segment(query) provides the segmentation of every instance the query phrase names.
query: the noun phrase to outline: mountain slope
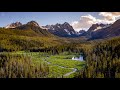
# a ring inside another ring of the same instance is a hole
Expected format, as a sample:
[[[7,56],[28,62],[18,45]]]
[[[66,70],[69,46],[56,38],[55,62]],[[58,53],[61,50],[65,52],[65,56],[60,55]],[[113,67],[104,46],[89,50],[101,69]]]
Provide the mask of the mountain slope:
[[[32,34],[33,33],[33,37],[34,35],[37,35],[37,36],[55,36],[48,32],[47,30],[40,27],[39,24],[36,22],[35,21],[30,21],[30,22],[28,22],[27,24],[21,24],[20,22],[13,23],[9,25],[9,27],[7,26],[7,27],[5,27],[6,29],[11,29],[11,32],[16,32],[17,33],[17,32],[23,33],[24,34],[26,32],[26,33],[29,33]],[[21,29],[22,31],[20,31]],[[24,32],[24,33],[23,32]],[[31,32],[31,33],[30,32]],[[19,34],[19,33],[18,34]],[[28,34],[27,35],[28,35]]]
[[[49,32],[55,35],[62,37],[74,37],[78,36],[76,32],[73,28],[69,23],[66,22],[62,24],[58,24],[58,23],[54,25],[48,25],[42,27],[49,29],[48,30]]]
[[[101,41],[103,42],[97,42],[99,43],[95,44],[93,48],[91,48],[90,52],[86,52],[86,64],[85,68],[78,73],[79,74],[75,76],[77,77],[84,78],[120,78],[120,37],[116,37],[111,39],[105,40]]]
[[[4,27],[7,29],[8,27],[10,29],[11,28],[15,28],[22,25],[22,23],[18,22],[14,22],[16,23],[12,23]]]
[[[120,19],[116,21],[113,23],[113,24],[106,28],[101,29],[98,31],[93,33],[92,36],[93,40],[95,38],[96,39],[103,38],[107,38],[111,37],[120,36]]]
[[[60,42],[55,36],[50,33],[45,29],[41,28],[35,21],[31,21],[26,24],[24,24],[20,26],[15,26],[14,28],[8,27],[10,28],[0,28],[0,51],[14,51],[25,50],[38,49],[50,47],[55,46],[55,45],[60,43]]]
[[[17,27],[17,29],[24,30],[32,30],[39,34],[39,35],[44,36],[54,36],[52,34],[47,31],[47,30],[40,27],[38,23],[34,21],[32,21],[28,22],[28,23],[21,26]]]
[[[46,48],[58,45],[62,44],[61,43],[61,41],[57,38],[53,36],[42,36],[38,33],[34,32],[36,31],[30,30],[26,30],[10,29],[0,28],[0,52],[5,51],[19,51],[24,50],[39,49]]]
[[[85,36],[89,38],[91,38],[93,33],[100,30],[101,29],[107,26],[108,25],[102,24],[100,24],[96,23],[98,24],[93,24],[88,30],[86,33],[84,33]]]

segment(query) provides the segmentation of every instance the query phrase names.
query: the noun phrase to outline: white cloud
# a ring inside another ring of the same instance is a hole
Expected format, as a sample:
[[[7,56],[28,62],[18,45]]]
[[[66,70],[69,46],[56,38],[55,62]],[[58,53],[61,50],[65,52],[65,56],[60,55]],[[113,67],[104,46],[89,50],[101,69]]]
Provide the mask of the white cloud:
[[[101,15],[103,17],[104,21],[108,22],[106,23],[111,23],[115,22],[118,17],[120,17],[120,12],[100,12],[99,15]]]
[[[115,21],[115,17],[110,13],[106,12],[102,12],[98,14],[102,16],[103,16],[104,20],[111,21]]]
[[[85,16],[81,16],[79,21],[73,21],[71,24],[76,31],[78,31],[82,29],[87,29],[93,24],[99,21],[94,17],[89,14]]]
[[[111,17],[111,18],[115,17],[119,17],[120,16],[120,12],[100,12],[99,15],[101,15],[105,17]]]
[[[71,24],[76,31],[78,31],[82,29],[83,29],[87,30],[92,24],[99,23],[106,23],[104,24],[108,23],[106,24],[112,23],[116,21],[116,19],[120,17],[120,12],[100,12],[98,15],[103,17],[100,19],[93,16],[89,14],[84,16],[82,16],[81,15],[80,20],[76,21],[73,21]]]

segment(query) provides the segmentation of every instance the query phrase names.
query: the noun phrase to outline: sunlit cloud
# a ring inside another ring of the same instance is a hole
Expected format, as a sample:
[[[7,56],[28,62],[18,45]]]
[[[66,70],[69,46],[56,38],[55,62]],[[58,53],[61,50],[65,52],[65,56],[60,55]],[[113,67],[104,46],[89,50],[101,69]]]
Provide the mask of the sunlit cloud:
[[[82,29],[87,29],[93,24],[97,22],[101,22],[100,21],[96,19],[96,18],[89,14],[85,16],[81,16],[79,21],[73,21],[71,24],[76,31],[78,31]]]
[[[100,12],[98,15],[102,17],[101,19],[95,17],[89,14],[84,16],[82,16],[81,15],[80,20],[76,21],[73,21],[71,24],[76,31],[83,30],[81,29],[88,30],[88,27],[89,29],[91,25],[97,23],[109,24],[115,22],[120,16],[120,12]]]

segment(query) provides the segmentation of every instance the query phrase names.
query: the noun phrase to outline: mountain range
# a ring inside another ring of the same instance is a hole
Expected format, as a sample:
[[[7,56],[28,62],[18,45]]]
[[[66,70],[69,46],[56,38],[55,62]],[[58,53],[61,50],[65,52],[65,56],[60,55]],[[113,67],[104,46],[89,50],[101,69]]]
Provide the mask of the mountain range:
[[[70,24],[66,22],[62,24],[56,23],[58,24],[53,25],[39,26],[39,24],[38,23],[34,21],[31,21],[26,24],[23,24],[19,22],[12,23],[6,26],[5,28],[8,29],[8,28],[11,29],[18,29],[23,30],[28,29],[32,29],[38,32],[39,30],[37,29],[41,29],[41,32],[46,32],[45,31],[48,33],[49,31],[50,33],[60,37],[77,37],[85,32],[86,31],[82,30],[78,32],[76,32]],[[44,28],[44,31],[43,30]]]
[[[118,36],[120,36],[120,19],[116,21],[112,24],[108,25],[107,25],[99,29],[94,32],[91,32],[91,39],[100,39],[113,37]]]
[[[77,34],[77,33],[69,23],[65,22],[66,23],[60,24],[58,23],[54,25],[47,25],[42,27],[47,28],[48,31],[53,34],[61,37],[76,37],[80,34]]]
[[[43,28],[39,26],[39,24],[35,21],[31,21],[25,24],[23,24],[19,22],[13,23],[10,24],[5,27],[7,29],[11,29],[24,30],[33,30],[33,31],[41,36],[53,36],[50,32]]]
[[[67,22],[66,22],[62,24],[56,23],[58,24],[52,25],[41,26],[35,21],[31,21],[26,24],[23,24],[19,22],[13,23],[10,24],[5,27],[6,29],[10,28],[8,29],[13,29],[26,30],[30,29],[41,35],[45,36],[49,36],[53,35],[61,37],[78,37],[85,36],[86,38],[93,39],[100,39],[112,37],[116,36],[120,36],[120,19],[116,20],[113,24],[101,24],[103,23],[99,24],[97,23],[92,25],[87,31],[83,30],[81,30],[78,32],[75,31],[71,25]]]

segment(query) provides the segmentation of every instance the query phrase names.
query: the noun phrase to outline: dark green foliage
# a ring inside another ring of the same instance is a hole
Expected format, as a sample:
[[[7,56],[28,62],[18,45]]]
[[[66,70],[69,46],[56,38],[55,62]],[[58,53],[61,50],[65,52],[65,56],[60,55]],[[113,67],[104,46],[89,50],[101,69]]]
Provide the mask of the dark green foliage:
[[[28,56],[20,55],[12,55],[10,54],[14,51],[22,51],[41,52],[39,53],[44,52],[50,55],[52,55],[59,54],[63,52],[68,51],[68,54],[73,53],[71,52],[80,53],[81,50],[83,50],[83,47],[88,47],[90,45],[87,45],[85,46],[85,43],[80,43],[79,39],[74,40],[65,38],[61,38],[53,36],[46,35],[46,36],[41,35],[39,30],[37,28],[33,30],[27,28],[28,30],[23,29],[25,30],[8,29],[0,28],[0,77],[3,78],[40,78],[48,77],[49,71],[49,70],[48,66],[44,63],[42,65],[41,61],[37,62],[33,62],[36,61],[32,59]],[[4,53],[11,53],[9,54],[2,54]],[[41,59],[41,58],[42,57],[38,58]]]
[[[89,54],[86,55],[86,64],[85,68],[76,75],[76,77],[89,78],[120,78],[120,38],[113,38],[115,39],[108,40],[101,43],[101,42],[94,46],[95,47],[91,49],[91,53],[90,51]]]
[[[76,55],[82,54],[84,58],[86,64],[84,68],[79,72],[77,74],[75,77],[86,78],[120,78],[120,37],[108,40],[90,41],[85,41],[84,39],[84,43],[81,39],[75,39],[52,37],[48,37],[49,35],[45,37],[43,35],[41,38],[40,33],[36,27],[35,31],[30,29],[31,30],[12,30],[1,28],[0,29],[0,52],[4,52],[21,51],[41,52],[44,52],[50,54],[48,55],[53,55],[62,53],[67,51],[68,53],[66,54],[76,53]],[[11,78],[18,77],[18,78],[25,77],[33,77],[31,78],[38,77],[47,77],[47,75],[49,72],[49,71],[48,67],[44,64],[40,64],[33,62],[33,61],[30,57],[9,55],[0,54],[0,77],[7,77]]]
[[[17,27],[17,29],[22,30],[32,30],[38,34],[38,35],[43,36],[54,36],[45,29],[43,29],[39,27],[37,27],[31,24],[26,24],[24,25],[23,25],[19,27]]]
[[[46,64],[42,65],[42,63],[37,63],[33,61],[30,57],[21,55],[16,55],[4,54],[0,54],[0,78],[40,78],[47,77],[48,73],[49,73],[49,69],[47,65]]]

